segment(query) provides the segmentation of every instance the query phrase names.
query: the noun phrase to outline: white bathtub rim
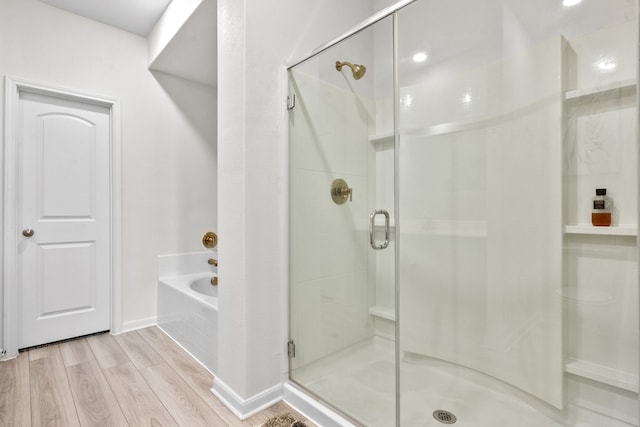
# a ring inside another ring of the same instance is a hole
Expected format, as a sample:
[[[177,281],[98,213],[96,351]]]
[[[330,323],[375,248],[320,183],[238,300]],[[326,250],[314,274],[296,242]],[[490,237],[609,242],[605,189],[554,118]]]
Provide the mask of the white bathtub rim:
[[[196,273],[183,275],[158,277],[158,281],[179,291],[186,295],[190,298],[198,302],[203,303],[215,310],[218,311],[218,298],[204,295],[193,290],[190,287],[191,282],[204,278],[209,278],[218,276],[210,271]]]

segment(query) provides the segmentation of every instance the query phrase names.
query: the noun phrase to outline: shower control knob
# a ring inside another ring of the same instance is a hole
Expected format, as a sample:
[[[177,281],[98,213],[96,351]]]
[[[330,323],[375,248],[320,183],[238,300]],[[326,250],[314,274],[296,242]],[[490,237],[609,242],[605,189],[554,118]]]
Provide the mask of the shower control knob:
[[[22,235],[26,237],[31,237],[35,234],[35,230],[34,230],[30,228],[26,228],[22,230]]]
[[[344,204],[347,200],[352,201],[353,194],[353,190],[344,180],[340,179],[336,179],[332,182],[331,189],[331,195],[332,199],[336,204],[340,205]]]

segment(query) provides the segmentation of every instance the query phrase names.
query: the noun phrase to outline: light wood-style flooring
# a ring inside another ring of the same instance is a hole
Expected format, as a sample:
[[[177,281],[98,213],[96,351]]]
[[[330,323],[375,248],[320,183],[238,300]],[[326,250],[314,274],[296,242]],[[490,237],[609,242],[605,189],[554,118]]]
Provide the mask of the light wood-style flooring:
[[[275,414],[288,410],[310,426],[314,425],[281,402],[243,422],[238,420],[210,391],[213,379],[211,374],[156,326],[115,336],[103,334],[22,352],[17,358],[0,363],[0,426],[58,426],[62,427],[83,426],[189,426],[258,426]]]

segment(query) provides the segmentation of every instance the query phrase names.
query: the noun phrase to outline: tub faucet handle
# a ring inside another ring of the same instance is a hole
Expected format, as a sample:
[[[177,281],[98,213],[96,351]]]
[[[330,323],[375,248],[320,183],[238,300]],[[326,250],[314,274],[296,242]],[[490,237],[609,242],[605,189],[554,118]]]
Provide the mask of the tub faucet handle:
[[[211,278],[210,282],[212,286],[217,286],[218,284],[218,277],[214,277],[212,278]]]
[[[211,259],[213,258],[209,259],[208,260],[208,264],[214,266],[218,267],[218,261],[215,259]]]

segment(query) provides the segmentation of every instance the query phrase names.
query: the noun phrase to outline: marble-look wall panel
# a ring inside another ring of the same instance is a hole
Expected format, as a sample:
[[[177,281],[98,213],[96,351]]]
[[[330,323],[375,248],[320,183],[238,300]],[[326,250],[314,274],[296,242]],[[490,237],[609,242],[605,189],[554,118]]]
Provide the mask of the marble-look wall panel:
[[[498,15],[482,14],[474,25],[478,36],[470,42],[475,52],[452,54],[429,67],[424,79],[400,71],[400,266],[400,343],[404,351],[450,361],[494,376],[561,408],[563,404],[562,300],[558,290],[562,284],[562,85],[561,73],[565,40],[558,36],[534,42],[524,37],[494,39],[494,35],[481,33],[496,25],[511,34],[519,26],[505,10]],[[404,31],[401,12],[399,40],[408,39],[418,48],[422,40],[444,38],[427,27],[418,39],[415,28]],[[418,3],[406,9],[409,21],[421,13],[409,10],[427,6]],[[452,47],[465,38],[450,28]]]

